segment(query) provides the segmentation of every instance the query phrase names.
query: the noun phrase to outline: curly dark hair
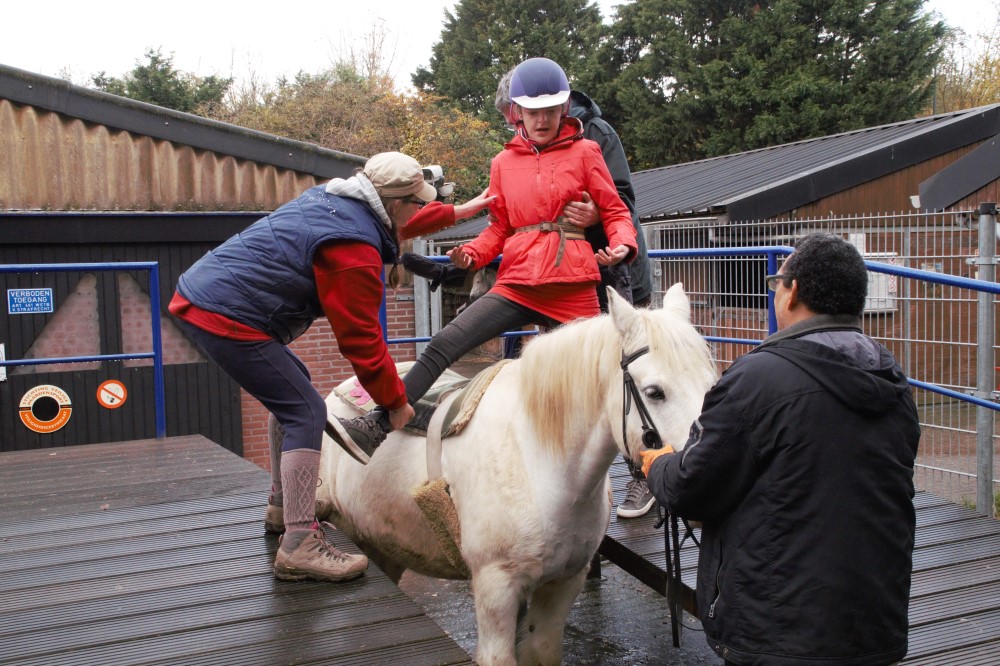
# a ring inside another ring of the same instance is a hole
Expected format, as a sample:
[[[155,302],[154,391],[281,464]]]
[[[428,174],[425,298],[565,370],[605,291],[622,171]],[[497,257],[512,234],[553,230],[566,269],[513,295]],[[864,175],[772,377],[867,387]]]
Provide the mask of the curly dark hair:
[[[863,259],[857,249],[842,237],[833,233],[819,232],[803,237],[796,242],[794,251],[783,264],[783,282],[787,287],[794,278],[798,284],[798,297],[808,308],[817,313],[834,315],[845,314],[860,316],[864,310],[868,286],[868,274]]]

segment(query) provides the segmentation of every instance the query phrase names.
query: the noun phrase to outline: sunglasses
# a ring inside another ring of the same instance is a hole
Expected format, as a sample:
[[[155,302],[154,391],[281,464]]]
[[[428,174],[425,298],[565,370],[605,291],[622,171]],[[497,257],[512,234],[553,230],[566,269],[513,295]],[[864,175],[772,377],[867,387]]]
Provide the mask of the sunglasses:
[[[765,276],[765,283],[768,290],[772,291],[776,291],[779,282],[783,283],[785,276],[781,274],[774,274]]]

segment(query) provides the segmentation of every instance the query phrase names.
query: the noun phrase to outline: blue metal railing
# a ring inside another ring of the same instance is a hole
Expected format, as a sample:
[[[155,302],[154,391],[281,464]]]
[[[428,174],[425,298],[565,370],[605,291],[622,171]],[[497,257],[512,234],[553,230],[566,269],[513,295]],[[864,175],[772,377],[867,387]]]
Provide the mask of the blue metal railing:
[[[702,248],[659,250],[649,250],[648,254],[651,259],[706,258],[742,256],[763,256],[767,261],[766,274],[775,274],[778,269],[778,258],[792,254],[794,248],[787,246],[750,246],[727,248]],[[1000,284],[981,280],[904,267],[865,259],[865,265],[870,271],[995,294],[1000,294]],[[930,383],[910,378],[909,383],[915,386],[942,395],[954,398],[1000,412],[1000,403],[949,389]],[[760,345],[763,340],[714,336],[704,336],[707,341],[728,344]],[[778,331],[773,302],[774,294],[768,290],[767,297],[768,321],[768,334]],[[423,342],[430,341],[430,336],[387,339],[390,344]],[[535,332],[511,331],[502,336],[519,336],[536,334]],[[439,263],[448,263],[448,258],[444,256],[430,256],[426,258]]]
[[[131,271],[148,271],[153,350],[149,352],[126,354],[114,354],[0,361],[0,367],[107,361],[114,361],[151,358],[153,362],[154,378],[154,393],[156,438],[166,437],[164,385],[160,307],[158,262],[121,262],[120,263],[30,264],[0,265],[0,273],[86,272]]]

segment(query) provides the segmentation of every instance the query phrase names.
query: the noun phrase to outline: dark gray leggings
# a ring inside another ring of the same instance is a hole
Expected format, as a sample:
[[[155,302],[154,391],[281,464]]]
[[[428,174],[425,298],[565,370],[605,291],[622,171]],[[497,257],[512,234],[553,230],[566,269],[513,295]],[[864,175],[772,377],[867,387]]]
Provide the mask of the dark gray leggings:
[[[425,350],[403,379],[408,400],[412,405],[421,398],[446,369],[475,347],[492,339],[504,332],[516,329],[526,325],[536,324],[551,327],[558,326],[560,322],[529,308],[492,293],[488,293],[473,302],[453,320],[432,337]]]
[[[310,374],[306,366],[287,346],[275,341],[240,341],[220,337],[180,320],[179,322],[186,335],[210,358],[248,393],[261,402],[268,411],[273,414],[284,430],[282,451],[304,448],[320,451],[327,418],[327,409],[324,399],[312,384]]]

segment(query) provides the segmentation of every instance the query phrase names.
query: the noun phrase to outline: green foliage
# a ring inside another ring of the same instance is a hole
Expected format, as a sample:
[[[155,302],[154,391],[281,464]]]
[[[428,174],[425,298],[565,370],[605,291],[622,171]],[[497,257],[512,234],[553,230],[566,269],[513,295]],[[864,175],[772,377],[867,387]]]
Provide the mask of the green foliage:
[[[603,29],[599,8],[588,0],[459,0],[453,12],[445,11],[446,18],[440,41],[434,45],[429,68],[419,68],[411,80],[418,90],[445,98],[462,110],[476,115],[499,128],[503,122],[494,105],[497,82],[507,70],[529,57],[546,57],[560,63],[571,80],[588,68],[588,58],[600,40]]]
[[[204,107],[221,104],[233,79],[210,76],[204,78],[182,73],[175,69],[172,55],[164,56],[159,49],[148,49],[145,53],[148,62],[137,61],[134,69],[121,77],[110,77],[103,71],[91,78],[96,89],[113,94],[184,112],[192,113]]]
[[[652,167],[738,152],[915,117],[930,97],[929,79],[940,57],[944,25],[932,22],[921,10],[923,0],[636,0],[620,7],[609,37],[599,48],[616,72],[590,76],[592,94],[607,111],[606,118],[618,129],[635,168]]]
[[[280,80],[275,88],[263,86],[249,91],[237,91],[227,107],[212,114],[214,118],[245,127],[362,156],[388,151],[403,151],[424,164],[442,164],[447,179],[456,183],[455,202],[462,202],[480,193],[487,185],[490,159],[502,148],[502,143],[487,123],[457,109],[438,98],[426,95],[407,97],[394,92],[391,79],[381,74],[361,75],[354,64],[342,62],[319,74],[299,73],[292,81]]]

